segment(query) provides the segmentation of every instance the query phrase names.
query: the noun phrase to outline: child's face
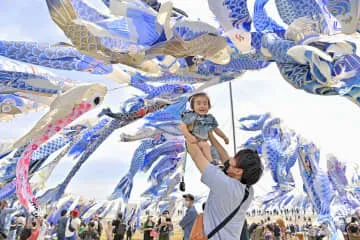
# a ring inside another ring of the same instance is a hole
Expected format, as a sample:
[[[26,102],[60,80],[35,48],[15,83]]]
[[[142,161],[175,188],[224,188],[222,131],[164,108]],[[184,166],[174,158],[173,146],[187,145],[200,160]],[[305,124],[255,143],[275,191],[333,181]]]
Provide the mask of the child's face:
[[[200,97],[196,97],[196,99],[194,101],[194,112],[195,112],[200,115],[206,115],[208,113],[209,107],[209,101],[207,97],[203,96],[198,96]]]

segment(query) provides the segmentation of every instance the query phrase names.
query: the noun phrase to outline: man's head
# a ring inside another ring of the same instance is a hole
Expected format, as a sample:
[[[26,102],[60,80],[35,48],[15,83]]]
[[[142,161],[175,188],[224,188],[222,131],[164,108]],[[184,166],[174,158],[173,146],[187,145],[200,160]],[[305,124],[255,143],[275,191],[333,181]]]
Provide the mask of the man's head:
[[[166,210],[161,214],[165,217],[169,217],[169,212],[170,211]]]
[[[98,221],[99,219],[99,217],[97,213],[94,217],[94,221]]]
[[[67,210],[62,210],[61,212],[61,216],[65,216],[67,214]]]
[[[0,209],[7,208],[8,206],[8,204],[6,200],[2,200],[0,205]]]
[[[72,218],[77,218],[79,215],[79,211],[75,209],[75,211],[74,209],[71,213]]]
[[[186,194],[184,195],[183,196],[183,197],[185,201],[185,207],[187,208],[191,208],[193,206],[194,202],[194,196],[191,194]]]
[[[228,176],[237,179],[242,183],[250,186],[255,184],[259,180],[262,175],[263,171],[263,165],[261,161],[257,152],[250,149],[243,149],[238,152],[234,157],[229,159],[229,161],[225,162],[225,171]]]
[[[88,228],[94,228],[95,226],[95,225],[94,221],[91,221],[88,226],[90,227]]]

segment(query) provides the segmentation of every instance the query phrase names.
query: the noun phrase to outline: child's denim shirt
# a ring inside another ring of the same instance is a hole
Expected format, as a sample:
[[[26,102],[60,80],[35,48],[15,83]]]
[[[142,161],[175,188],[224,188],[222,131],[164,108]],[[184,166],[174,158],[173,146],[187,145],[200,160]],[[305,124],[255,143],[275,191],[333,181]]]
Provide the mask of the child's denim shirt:
[[[193,127],[191,133],[192,134],[197,137],[203,140],[208,140],[208,133],[218,126],[218,124],[216,120],[213,116],[214,115],[209,114],[202,116],[201,116],[196,113],[192,111],[186,111],[181,114],[181,120],[187,125],[194,124],[192,125]]]

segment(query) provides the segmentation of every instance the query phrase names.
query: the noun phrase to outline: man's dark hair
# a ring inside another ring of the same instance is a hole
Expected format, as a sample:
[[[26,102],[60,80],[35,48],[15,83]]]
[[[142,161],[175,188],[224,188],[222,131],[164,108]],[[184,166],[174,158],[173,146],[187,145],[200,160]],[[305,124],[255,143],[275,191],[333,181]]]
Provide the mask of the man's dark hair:
[[[95,227],[95,224],[92,220],[89,224],[90,227],[93,228]]]
[[[62,210],[61,212],[61,216],[65,216],[67,214],[67,210]]]
[[[249,149],[243,149],[238,152],[235,156],[236,163],[236,167],[243,169],[243,173],[240,182],[246,185],[250,186],[255,184],[261,178],[263,171],[263,165],[259,156],[257,152],[253,150]]]
[[[358,221],[358,218],[354,216],[352,216],[351,219],[351,223],[356,223],[354,222]]]

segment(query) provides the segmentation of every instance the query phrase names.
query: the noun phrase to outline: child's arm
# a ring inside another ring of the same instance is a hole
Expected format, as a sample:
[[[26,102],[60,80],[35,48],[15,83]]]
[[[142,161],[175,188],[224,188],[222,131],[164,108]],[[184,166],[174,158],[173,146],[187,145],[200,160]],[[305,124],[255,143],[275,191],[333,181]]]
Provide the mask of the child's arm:
[[[213,129],[216,134],[217,135],[223,139],[225,143],[225,144],[229,144],[229,140],[226,135],[222,132],[222,130],[217,127],[216,127]]]
[[[196,137],[191,134],[188,129],[188,127],[185,123],[181,123],[180,125],[180,129],[186,139],[187,139],[192,143],[196,143],[197,141]]]

